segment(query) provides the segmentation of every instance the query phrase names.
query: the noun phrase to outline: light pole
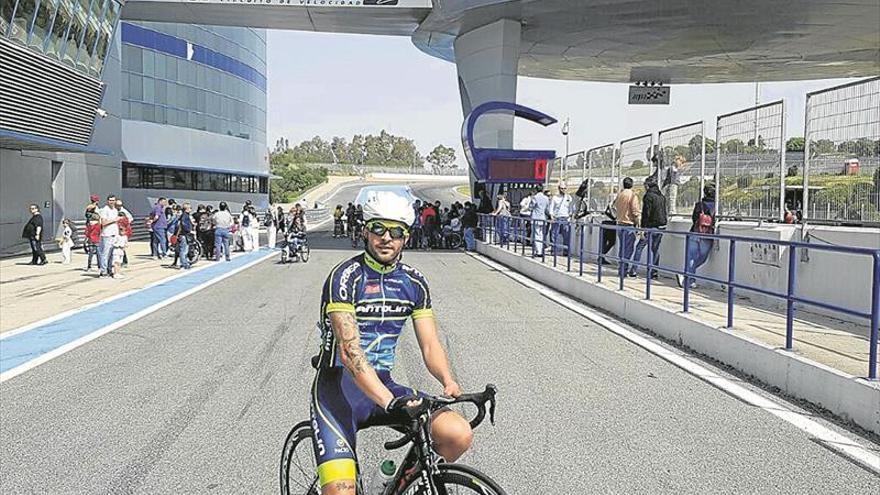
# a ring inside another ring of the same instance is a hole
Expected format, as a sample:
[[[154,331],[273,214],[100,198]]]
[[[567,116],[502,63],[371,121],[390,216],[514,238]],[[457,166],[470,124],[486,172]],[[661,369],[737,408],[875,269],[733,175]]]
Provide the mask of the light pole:
[[[565,137],[565,154],[563,158],[562,165],[562,169],[564,173],[567,167],[566,160],[569,153],[569,140],[570,120],[571,119],[567,118],[565,123],[562,128],[562,133]]]

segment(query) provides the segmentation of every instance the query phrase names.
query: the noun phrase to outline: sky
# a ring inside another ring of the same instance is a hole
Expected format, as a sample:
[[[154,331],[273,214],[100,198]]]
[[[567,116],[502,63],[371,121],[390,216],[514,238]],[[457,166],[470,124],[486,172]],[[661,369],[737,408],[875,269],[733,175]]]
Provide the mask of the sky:
[[[454,64],[431,57],[418,50],[407,37],[396,37],[281,31],[268,31],[268,143],[271,147],[279,137],[285,137],[293,144],[317,135],[329,140],[333,135],[349,138],[354,134],[377,134],[383,129],[393,134],[412,138],[423,156],[440,143],[455,148],[459,166],[465,166],[460,141],[460,127],[463,119]],[[618,84],[553,80],[519,77],[517,93],[518,102],[554,116],[560,121],[571,120],[569,150],[574,152],[679,125],[704,120],[709,138],[713,136],[717,116],[749,107],[755,103],[755,83],[671,86],[671,105],[627,105],[627,84]],[[758,100],[762,103],[785,99],[787,136],[802,136],[805,93],[847,82],[841,79],[803,82],[760,83]],[[561,133],[561,123],[547,128],[525,122],[515,127],[515,147],[537,149],[555,149],[559,157],[565,152],[565,141]]]

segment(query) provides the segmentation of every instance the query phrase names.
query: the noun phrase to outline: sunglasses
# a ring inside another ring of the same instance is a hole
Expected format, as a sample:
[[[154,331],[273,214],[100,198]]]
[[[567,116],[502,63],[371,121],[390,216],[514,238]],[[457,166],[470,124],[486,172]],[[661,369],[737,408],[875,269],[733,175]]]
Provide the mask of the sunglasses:
[[[366,224],[366,229],[373,234],[380,237],[384,236],[386,232],[389,232],[392,239],[402,239],[410,232],[405,227],[398,225],[389,225],[379,221],[374,221]]]

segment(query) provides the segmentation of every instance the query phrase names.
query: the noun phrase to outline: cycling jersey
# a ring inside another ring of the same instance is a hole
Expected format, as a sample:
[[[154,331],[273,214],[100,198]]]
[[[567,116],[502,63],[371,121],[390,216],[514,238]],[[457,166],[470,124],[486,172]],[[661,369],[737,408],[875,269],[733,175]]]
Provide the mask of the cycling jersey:
[[[335,312],[347,312],[355,314],[360,334],[360,343],[369,363],[376,371],[379,378],[395,397],[422,393],[395,383],[391,377],[398,340],[407,318],[417,319],[433,317],[427,282],[423,275],[413,268],[401,263],[391,267],[386,267],[373,260],[366,252],[336,265],[323,286],[320,321],[322,339],[317,371],[312,388],[311,412],[313,443],[321,486],[339,480],[356,478],[356,431],[372,426],[404,423],[407,417],[390,415],[370,399],[359,389],[352,376],[342,365],[338,350],[338,343],[330,325],[329,314]]]
[[[338,344],[330,325],[329,314],[333,312],[347,312],[355,314],[360,332],[360,343],[370,364],[374,369],[390,371],[393,367],[396,347],[402,328],[408,318],[417,319],[433,316],[427,282],[422,274],[406,264],[398,263],[393,267],[385,267],[374,260],[365,252],[336,266],[324,284],[322,295],[320,322],[322,341],[319,362],[320,367],[342,367],[338,349]]]

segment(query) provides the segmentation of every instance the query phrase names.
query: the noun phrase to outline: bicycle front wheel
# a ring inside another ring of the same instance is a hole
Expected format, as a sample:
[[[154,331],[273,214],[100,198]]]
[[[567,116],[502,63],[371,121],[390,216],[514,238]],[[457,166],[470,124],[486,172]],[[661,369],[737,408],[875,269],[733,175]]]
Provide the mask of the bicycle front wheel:
[[[312,441],[313,431],[308,421],[304,421],[295,425],[288,435],[283,448],[280,465],[280,481],[281,495],[319,495],[320,493]]]
[[[432,478],[438,494],[445,495],[473,494],[484,495],[506,495],[505,491],[488,476],[473,468],[459,464],[439,464],[437,473]],[[432,492],[428,487],[424,486],[420,477],[415,475],[398,494],[403,495],[428,495]]]

